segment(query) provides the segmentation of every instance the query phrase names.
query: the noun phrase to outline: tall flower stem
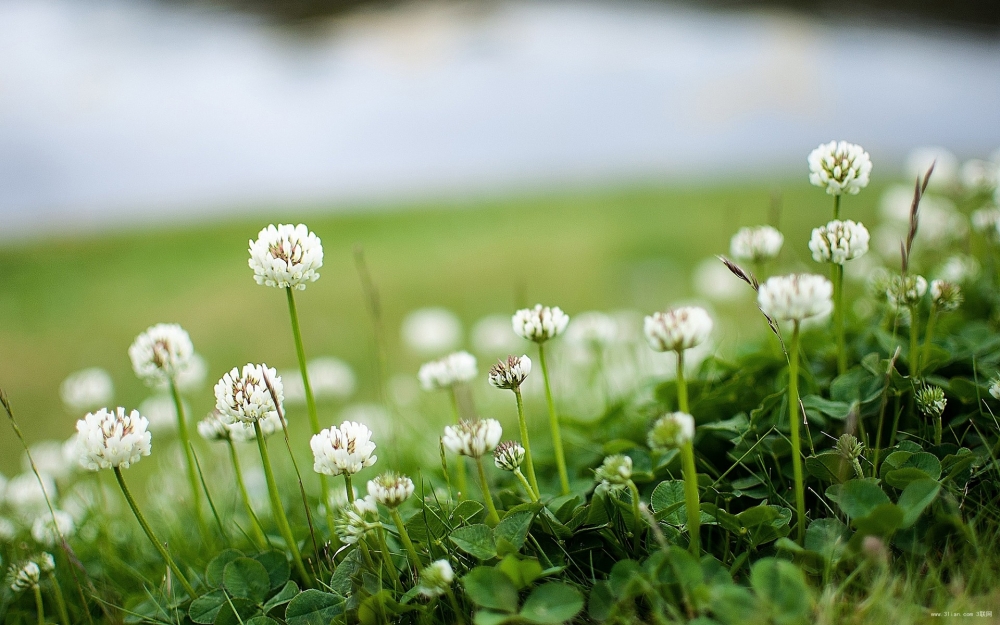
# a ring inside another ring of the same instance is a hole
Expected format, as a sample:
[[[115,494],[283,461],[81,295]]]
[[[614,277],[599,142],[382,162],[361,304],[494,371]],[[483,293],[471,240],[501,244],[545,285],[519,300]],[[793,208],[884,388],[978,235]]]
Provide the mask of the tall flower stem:
[[[635,551],[639,550],[641,543],[641,519],[639,505],[640,496],[637,487],[630,478],[627,483],[631,499],[633,519],[633,527],[634,547]]]
[[[843,284],[844,278],[844,266],[841,264],[834,263],[832,268],[834,292],[834,322],[837,350],[837,367],[838,375],[842,375],[846,372],[847,366],[847,356],[845,344],[845,339],[844,288]]]
[[[918,309],[915,305],[909,307],[910,313],[910,345],[909,360],[911,377],[916,378],[920,375],[920,354],[918,348],[919,324],[918,313]]]
[[[942,418],[939,414],[934,420],[935,445],[940,447],[942,440]]]
[[[414,570],[419,571],[422,566],[419,555],[414,546],[409,536],[404,523],[397,509],[392,508],[388,511],[399,533],[400,539],[403,545],[406,550]]]
[[[59,613],[60,620],[63,625],[69,625],[71,624],[64,596],[59,582],[54,572],[50,571],[48,575],[52,587],[53,595],[56,601],[57,609]]]
[[[796,510],[797,517],[796,524],[798,541],[801,546],[804,542],[805,528],[805,511],[803,470],[801,456],[801,446],[799,430],[800,423],[798,382],[799,360],[799,321],[795,321],[789,352],[789,392],[788,399],[789,411],[792,461],[795,486]]]
[[[539,356],[543,377],[554,449],[561,487],[561,494],[567,496],[570,492],[570,488],[558,417],[554,405],[543,343],[538,343]]]
[[[460,500],[467,498],[467,480],[466,463],[463,457],[459,456],[456,463],[456,487],[458,490]],[[454,421],[456,424],[460,422],[461,418],[456,388],[453,386],[450,390],[450,397],[452,408]]]
[[[521,439],[521,443],[525,450],[525,465],[527,472],[527,477],[530,484],[529,490],[533,491],[533,500],[538,500],[540,493],[534,469],[526,420],[524,413],[523,401],[519,386],[513,389],[516,399]]]
[[[694,452],[693,441],[688,441],[681,446],[680,450],[684,483],[685,501],[689,538],[689,548],[696,557],[700,556],[700,501]],[[684,375],[684,365],[683,350],[677,350],[677,372],[676,379],[679,411],[690,414],[686,379]]]
[[[155,535],[140,511],[125,482],[120,467],[114,467],[115,476],[128,504],[140,525],[149,539],[176,577],[178,581],[191,598],[197,597],[197,595],[164,546]]]
[[[199,482],[195,467],[195,463],[183,405],[174,379],[170,377],[169,386],[175,408],[178,424],[178,432],[180,440],[185,452],[187,474],[191,490],[194,507],[194,513],[203,537],[208,536],[208,529],[204,521],[201,498],[198,484]]]
[[[255,421],[254,425],[257,443],[261,456],[273,514],[279,531],[291,551],[294,563],[305,584],[310,585],[310,577],[305,568],[296,542],[292,533],[279,496],[264,437],[259,421]]]
[[[37,621],[38,625],[45,625],[44,604],[39,584],[33,584],[33,591],[36,605]]]
[[[683,350],[679,350],[675,352],[677,356],[676,377],[676,384],[678,400],[678,409],[682,412],[689,414],[688,397],[688,393],[684,369],[684,361]]]
[[[477,457],[476,460],[484,502],[487,508],[488,512],[486,523],[491,526],[496,526],[500,519],[492,498],[481,457]]]
[[[839,220],[841,199],[841,195],[835,195],[834,197],[833,220]]]
[[[539,502],[539,497],[532,488],[528,481],[520,470],[520,468],[516,468],[513,472],[520,482],[522,486],[528,494],[531,501],[534,502]]]
[[[921,359],[921,366],[925,366],[929,360],[930,356],[930,350],[932,343],[937,317],[937,307],[936,303],[932,303],[929,314],[924,340]]]
[[[286,287],[287,300],[293,335],[300,372],[302,379],[308,414],[313,435],[318,434],[321,430],[318,418],[316,405],[309,380],[304,349],[292,287]],[[328,485],[325,475],[319,474],[321,500],[326,505],[328,526],[332,528],[333,522],[332,513],[329,508]]]
[[[227,444],[229,448],[231,458],[238,487],[245,507],[251,522],[254,535],[259,544],[262,548],[267,546],[267,541],[261,524],[259,519],[253,510],[245,485],[239,460],[235,447],[232,440],[227,439]]]
[[[353,504],[355,500],[355,496],[353,487],[352,482],[351,474],[347,473],[343,473],[345,485],[347,500],[349,504]]]
[[[398,572],[393,561],[386,541],[384,529],[379,523],[375,533],[376,533],[383,561],[390,574],[395,589],[399,591],[402,586]]]

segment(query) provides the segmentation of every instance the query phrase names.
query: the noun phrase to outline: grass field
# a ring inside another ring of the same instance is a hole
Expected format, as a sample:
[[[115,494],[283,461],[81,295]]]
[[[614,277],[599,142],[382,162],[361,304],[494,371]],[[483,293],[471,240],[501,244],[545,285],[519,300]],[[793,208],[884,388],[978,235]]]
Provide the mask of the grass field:
[[[190,400],[196,418],[214,405],[210,386],[227,368],[251,361],[292,368],[295,363],[284,296],[277,290],[256,286],[247,263],[247,241],[269,222],[305,222],[322,238],[326,255],[321,279],[297,297],[308,354],[333,354],[350,362],[359,373],[359,399],[374,399],[372,328],[353,258],[355,244],[362,245],[382,299],[391,370],[415,373],[421,359],[400,348],[398,327],[406,313],[421,306],[440,305],[456,311],[467,327],[486,313],[506,313],[537,301],[559,305],[571,315],[588,309],[635,309],[647,313],[692,296],[691,269],[703,259],[728,250],[728,239],[739,226],[768,222],[775,191],[780,191],[781,227],[787,237],[781,266],[809,265],[808,229],[829,218],[830,199],[804,182],[786,184],[736,184],[707,187],[641,187],[445,203],[389,206],[367,211],[298,212],[287,209],[216,223],[49,240],[44,238],[0,248],[0,386],[8,393],[29,441],[67,438],[77,417],[63,409],[57,387],[68,373],[87,366],[103,366],[114,376],[117,403],[133,408],[149,394],[132,373],[126,350],[136,334],[158,321],[182,323],[209,364],[209,386]],[[724,347],[765,331],[762,323],[740,324],[740,312],[750,310],[750,297],[741,304],[716,311],[724,318],[718,340]],[[0,437],[0,471],[8,475],[20,471],[20,447],[8,428]],[[868,221],[874,214],[878,189],[845,200],[845,216]]]

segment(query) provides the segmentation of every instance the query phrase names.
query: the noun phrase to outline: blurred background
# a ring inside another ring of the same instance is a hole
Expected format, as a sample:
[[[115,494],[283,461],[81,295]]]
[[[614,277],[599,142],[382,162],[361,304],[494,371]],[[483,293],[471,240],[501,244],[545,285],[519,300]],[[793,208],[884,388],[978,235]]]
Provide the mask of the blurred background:
[[[304,222],[322,238],[326,255],[321,279],[297,297],[308,356],[325,359],[332,389],[322,403],[324,425],[358,417],[400,437],[430,419],[450,419],[447,397],[421,393],[414,377],[421,362],[460,347],[476,353],[482,374],[497,357],[531,350],[508,329],[513,310],[541,301],[569,312],[605,311],[624,361],[607,388],[582,392],[568,375],[556,388],[565,413],[585,420],[650,379],[670,375],[669,363],[647,352],[639,333],[642,315],[688,300],[709,306],[719,321],[713,351],[723,357],[768,330],[754,314],[752,294],[715,261],[739,226],[773,223],[787,236],[776,270],[815,269],[806,246],[809,229],[829,219],[831,198],[807,184],[806,154],[820,143],[839,138],[864,145],[875,163],[872,187],[844,201],[844,214],[872,226],[876,255],[853,269],[858,292],[866,275],[882,262],[894,267],[913,174],[937,158],[935,221],[920,234],[929,272],[953,260],[932,256],[935,247],[965,237],[968,196],[993,192],[1000,140],[1000,5],[991,0],[696,2],[591,0],[426,2],[298,1],[0,0],[0,378],[30,442],[66,440],[82,412],[59,391],[68,374],[98,366],[111,376],[113,404],[171,412],[156,390],[144,388],[131,372],[126,349],[137,334],[156,322],[178,322],[188,330],[206,366],[185,392],[194,419],[213,407],[213,382],[234,365],[265,360],[294,379],[295,359],[283,293],[253,284],[246,244],[267,223]],[[556,358],[567,372],[604,366],[582,330]],[[485,385],[470,389],[480,413],[511,420],[510,397]],[[0,474],[22,471],[21,449],[6,425],[0,428]],[[379,294],[376,319],[358,273],[359,250]],[[375,356],[376,336],[389,364],[381,376]],[[288,410],[295,429],[306,414],[293,400]],[[160,419],[169,434],[172,414]]]

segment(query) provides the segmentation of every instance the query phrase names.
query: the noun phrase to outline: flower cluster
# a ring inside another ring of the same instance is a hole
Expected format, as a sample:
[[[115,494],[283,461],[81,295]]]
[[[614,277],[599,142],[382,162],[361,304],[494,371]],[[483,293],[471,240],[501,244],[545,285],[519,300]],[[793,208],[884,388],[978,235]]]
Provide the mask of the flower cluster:
[[[448,355],[443,358],[426,363],[420,367],[417,377],[423,389],[429,391],[450,388],[456,384],[473,380],[478,373],[476,357],[466,351],[459,351]]]
[[[512,317],[512,326],[515,333],[523,338],[538,343],[543,343],[563,333],[569,322],[569,317],[558,307],[550,307],[537,304],[534,308],[518,310]]]
[[[741,228],[730,240],[730,253],[735,259],[758,263],[774,259],[779,255],[784,239],[782,233],[772,226],[764,225],[762,226]]]
[[[844,221],[834,220],[823,226],[813,229],[809,245],[813,259],[817,262],[832,263],[842,265],[847,261],[861,256],[868,252],[870,236],[868,231],[863,224],[848,220]]]
[[[353,475],[363,468],[373,465],[377,459],[374,453],[376,446],[371,440],[372,432],[368,427],[360,423],[345,420],[339,427],[331,427],[318,433],[311,438],[310,444],[314,458],[314,472],[334,476],[344,474]]]
[[[846,432],[839,437],[835,446],[837,453],[844,458],[852,461],[857,459],[861,456],[864,446],[856,437]]]
[[[524,355],[520,357],[509,355],[505,361],[501,360],[490,368],[488,376],[489,383],[493,386],[499,389],[503,389],[514,390],[519,389],[520,386],[531,372],[532,362],[528,356]]]
[[[396,508],[406,501],[414,492],[414,484],[409,477],[390,471],[378,476],[367,483],[368,493],[375,501],[391,509]]]
[[[376,528],[379,524],[368,519],[377,515],[377,504],[370,495],[364,498],[356,499],[352,505],[341,508],[334,522],[334,528],[337,535],[345,544],[352,545],[357,543],[369,531]]]
[[[278,409],[283,401],[283,385],[275,369],[268,368],[266,364],[256,364],[248,363],[240,370],[234,368],[223,376],[215,386],[216,408],[223,417],[231,423],[239,422],[251,425],[255,422],[278,417]],[[269,387],[269,382],[274,391],[273,397]]]
[[[654,424],[648,435],[647,440],[649,447],[653,449],[672,449],[679,448],[693,440],[695,431],[695,423],[692,415],[682,412],[673,412],[660,417]]]
[[[135,374],[150,386],[156,386],[171,382],[189,366],[194,355],[194,348],[188,333],[178,324],[160,323],[149,328],[135,339],[128,351]]]
[[[31,535],[37,543],[51,547],[59,542],[61,537],[71,536],[75,530],[75,523],[73,517],[65,511],[55,509],[51,513],[42,515],[36,518],[32,524]]]
[[[12,567],[10,571],[11,582],[10,587],[15,592],[20,592],[37,587],[39,583],[41,571],[39,565],[32,561],[28,561],[19,566]]]
[[[959,285],[949,281],[939,279],[931,281],[930,290],[933,304],[940,312],[951,312],[957,310],[963,301],[963,297]]]
[[[454,572],[449,562],[442,559],[433,562],[428,566],[421,570],[419,578],[420,580],[418,588],[419,593],[425,597],[432,598],[440,596],[448,592],[454,580]]]
[[[276,227],[272,224],[260,231],[257,240],[249,242],[249,266],[254,272],[254,278],[257,284],[280,288],[305,289],[307,282],[316,281],[319,277],[318,269],[323,265],[323,250],[320,239],[304,225],[281,224]]]
[[[134,410],[127,414],[124,408],[119,407],[113,411],[102,409],[95,413],[90,413],[77,422],[77,429],[76,447],[79,453],[79,464],[90,471],[109,468],[126,468],[138,461],[141,457],[150,455],[151,447],[151,434],[147,431],[148,423],[147,419]]]
[[[707,339],[713,328],[713,321],[705,309],[698,307],[681,307],[662,312],[657,312],[645,318],[644,323],[644,333],[651,348],[657,351],[680,351],[701,345]]]
[[[478,459],[488,452],[492,452],[497,447],[502,435],[502,428],[499,422],[493,419],[484,419],[482,420],[463,420],[453,426],[446,426],[444,432],[443,443],[446,448],[453,453]]]
[[[60,395],[65,405],[70,409],[83,411],[96,409],[111,402],[114,391],[113,383],[109,373],[105,369],[94,367],[78,371],[67,377],[60,386]]]
[[[927,290],[928,285],[926,279],[918,275],[908,275],[906,276],[893,276],[887,289],[886,294],[890,304],[897,308],[905,308],[917,305],[923,297]]]
[[[942,416],[946,407],[947,401],[943,389],[936,386],[924,386],[915,393],[915,399],[918,408],[923,415],[929,418],[938,418]]]
[[[860,146],[842,141],[834,141],[826,144],[822,144],[811,152],[807,159],[810,171],[809,181],[815,186],[824,188],[829,195],[856,194],[869,184],[872,165],[869,154]]]
[[[631,479],[633,464],[631,457],[620,454],[615,454],[605,458],[601,466],[595,470],[595,477],[597,482],[606,487],[621,487],[626,485]]]
[[[502,470],[509,471],[514,471],[518,469],[524,461],[526,453],[524,447],[515,441],[509,440],[501,443],[497,446],[494,452],[494,462],[496,467]]]
[[[773,276],[761,285],[758,292],[758,305],[763,313],[774,319],[798,321],[829,314],[833,307],[832,298],[833,285],[827,278],[813,274],[794,274],[785,276]]]

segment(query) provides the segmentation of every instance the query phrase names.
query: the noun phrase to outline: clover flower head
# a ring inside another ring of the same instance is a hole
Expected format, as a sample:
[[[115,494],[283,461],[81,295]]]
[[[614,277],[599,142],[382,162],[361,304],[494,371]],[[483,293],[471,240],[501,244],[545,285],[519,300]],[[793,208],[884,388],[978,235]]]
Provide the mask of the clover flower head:
[[[773,276],[761,285],[758,292],[758,305],[765,314],[774,319],[801,321],[812,317],[823,316],[832,311],[832,283],[824,277],[812,274],[793,274],[785,276]]]
[[[809,245],[813,259],[817,262],[833,263],[843,265],[846,261],[862,256],[868,252],[870,236],[868,231],[862,223],[846,220],[832,220],[824,226],[813,229]]]
[[[508,440],[500,443],[494,451],[494,462],[496,467],[503,470],[512,472],[518,469],[524,461],[526,453],[524,447],[517,442],[512,440]]]
[[[595,480],[606,487],[621,487],[626,485],[631,479],[633,464],[631,457],[620,454],[615,454],[605,458],[602,465],[595,470]]]
[[[33,539],[41,545],[52,546],[59,542],[60,536],[65,537],[72,535],[75,530],[75,523],[73,517],[65,511],[56,509],[50,514],[44,514],[36,518],[32,524],[31,533]]]
[[[781,232],[769,225],[742,228],[733,235],[730,242],[730,254],[738,260],[757,262],[757,263],[771,260],[777,257],[782,247],[784,238]]]
[[[369,517],[377,515],[377,506],[373,497],[369,495],[364,498],[357,498],[353,505],[341,508],[334,521],[334,529],[340,539],[346,544],[350,545],[355,544],[363,538],[365,534],[379,526],[377,522],[369,521]]]
[[[204,386],[208,373],[208,364],[203,356],[194,352],[185,367],[178,371],[174,379],[174,383],[178,391],[182,393],[186,393],[199,390]],[[163,379],[152,386],[159,391],[169,391],[169,381]]]
[[[252,424],[238,421],[229,425],[230,435],[234,442],[243,443],[248,443],[256,441],[256,429]],[[276,411],[267,416],[257,421],[260,427],[262,435],[266,439],[276,432],[282,430],[282,422]]]
[[[926,292],[928,285],[926,279],[918,275],[909,275],[905,276],[893,276],[889,287],[886,292],[889,303],[896,308],[907,308],[918,304]]]
[[[915,398],[918,408],[923,415],[929,418],[938,418],[942,416],[947,404],[947,400],[943,391],[940,387],[928,385],[921,388],[915,394]]]
[[[961,166],[960,175],[963,186],[968,190],[977,193],[988,192],[996,188],[1000,182],[1000,164],[992,161],[977,159],[973,159],[966,162]]]
[[[257,240],[249,242],[249,266],[254,272],[254,279],[259,285],[300,290],[306,289],[306,283],[316,281],[319,277],[318,269],[323,265],[323,250],[320,239],[303,224],[296,225],[282,224],[276,226],[272,224],[260,231]]]
[[[1000,376],[993,378],[990,385],[989,390],[990,395],[996,399],[1000,400]]]
[[[558,307],[549,307],[538,304],[533,308],[519,309],[512,317],[512,326],[515,333],[523,338],[538,343],[543,343],[563,333],[569,322],[569,317]]]
[[[76,423],[77,439],[76,447],[79,454],[79,462],[82,467],[91,471],[110,468],[128,468],[142,457],[150,455],[151,447],[151,435],[147,430],[149,421],[135,410],[128,413],[121,406],[111,411],[102,409],[95,413],[89,413]]]
[[[11,589],[15,592],[21,592],[38,586],[41,572],[39,565],[31,560],[19,566],[12,567],[9,574],[12,581],[10,585]]]
[[[695,423],[692,415],[682,412],[673,412],[662,416],[656,421],[648,434],[647,441],[650,449],[670,449],[679,448],[693,440],[695,431]]]
[[[944,280],[933,280],[930,285],[930,290],[933,304],[939,311],[946,312],[950,312],[958,309],[963,301],[961,289],[958,284]]]
[[[502,428],[499,422],[493,419],[463,420],[453,426],[446,426],[444,432],[443,443],[446,448],[453,453],[474,458],[479,458],[496,448],[502,435]]]
[[[113,382],[109,373],[101,367],[93,367],[78,371],[68,376],[62,383],[60,387],[60,396],[66,406],[72,410],[86,411],[93,410],[106,405],[112,400],[114,391]]]
[[[364,468],[373,465],[377,459],[374,453],[376,446],[371,440],[372,432],[366,425],[357,422],[345,421],[338,427],[331,427],[318,433],[312,437],[310,444],[314,457],[314,472],[334,476],[343,474],[352,475]]]
[[[278,415],[278,410],[283,402],[283,386],[275,368],[268,368],[266,364],[256,364],[248,363],[240,370],[235,367],[224,375],[215,386],[216,408],[223,417],[231,423],[239,422],[249,424]],[[269,391],[268,382],[274,391],[274,397]]]
[[[441,358],[422,365],[417,376],[422,388],[427,391],[448,389],[459,383],[471,381],[478,373],[476,357],[466,351],[458,351]]]
[[[700,307],[687,306],[672,309],[645,317],[644,324],[644,333],[651,348],[656,351],[681,351],[695,347],[705,342],[713,329],[713,320],[706,310]]]
[[[420,573],[418,589],[420,594],[427,598],[432,598],[440,596],[446,593],[451,586],[454,580],[454,572],[450,564],[447,560],[442,559],[433,562],[422,570]]]
[[[810,153],[807,159],[810,171],[809,180],[812,185],[825,188],[827,194],[834,195],[850,194],[854,195],[869,184],[872,164],[869,154],[860,146],[842,141],[833,141],[819,146]]]
[[[218,410],[214,410],[197,424],[197,429],[201,437],[208,441],[223,441],[232,439],[231,428],[232,424]]]
[[[407,500],[414,493],[414,484],[409,477],[390,471],[378,476],[367,484],[368,493],[375,501],[391,509],[395,509]]]
[[[838,439],[835,448],[838,454],[844,458],[852,461],[858,459],[863,451],[864,445],[854,436],[848,433],[844,433]]]
[[[148,385],[155,386],[169,383],[189,367],[194,354],[194,348],[188,333],[178,324],[161,323],[151,327],[136,337],[128,351],[135,374]]]
[[[53,555],[47,552],[42,552],[38,557],[38,564],[42,572],[47,573],[52,573],[55,569],[55,561]]]
[[[531,372],[532,362],[527,355],[517,356],[509,355],[505,361],[501,359],[489,369],[488,379],[490,384],[499,389],[517,390]]]

